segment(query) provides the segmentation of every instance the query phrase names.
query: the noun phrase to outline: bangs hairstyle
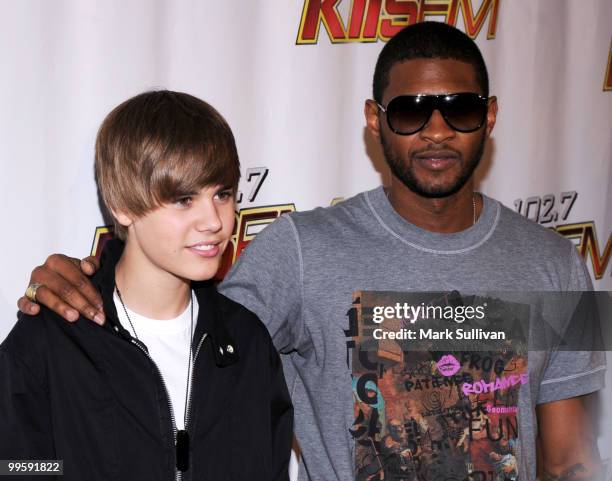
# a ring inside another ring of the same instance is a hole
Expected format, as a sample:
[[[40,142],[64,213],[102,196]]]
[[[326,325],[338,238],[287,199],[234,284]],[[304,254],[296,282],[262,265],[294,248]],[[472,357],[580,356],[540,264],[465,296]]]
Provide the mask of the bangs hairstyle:
[[[486,66],[482,55],[475,42],[468,36],[456,28],[441,22],[428,21],[407,26],[387,42],[381,51],[376,64],[373,82],[373,96],[376,101],[382,104],[382,98],[389,83],[389,72],[395,64],[414,59],[447,59],[465,62],[473,66],[476,80],[482,90],[481,95],[489,97],[489,80]]]
[[[206,186],[218,185],[236,190],[240,176],[239,160],[233,134],[225,119],[209,104],[189,94],[164,90],[143,93],[124,102],[110,112],[103,122],[97,135],[95,151],[95,172],[102,199],[109,210],[119,211],[137,217],[142,216],[165,203],[174,201],[179,197],[196,193]],[[120,238],[125,239],[126,229],[115,221],[115,232]]]

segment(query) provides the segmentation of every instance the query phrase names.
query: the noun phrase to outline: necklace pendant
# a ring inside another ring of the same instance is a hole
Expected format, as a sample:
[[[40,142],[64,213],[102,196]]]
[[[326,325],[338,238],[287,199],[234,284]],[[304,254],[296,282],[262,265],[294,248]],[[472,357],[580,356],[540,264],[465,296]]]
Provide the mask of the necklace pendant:
[[[176,445],[176,466],[179,471],[184,472],[188,470],[189,464],[189,433],[185,430],[180,430],[177,432]]]

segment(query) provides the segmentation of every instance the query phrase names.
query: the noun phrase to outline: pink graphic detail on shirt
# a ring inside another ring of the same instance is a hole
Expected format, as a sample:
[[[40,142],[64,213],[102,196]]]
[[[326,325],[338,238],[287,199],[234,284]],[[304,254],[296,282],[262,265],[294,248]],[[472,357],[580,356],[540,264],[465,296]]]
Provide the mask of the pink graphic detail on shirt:
[[[442,375],[447,377],[452,376],[458,372],[460,368],[460,364],[456,358],[449,354],[444,356],[438,361],[437,366],[438,370]]]
[[[494,381],[488,382],[484,380],[480,380],[473,383],[464,383],[461,388],[464,395],[487,393],[510,388],[518,384],[523,385],[528,382],[528,373],[521,373],[523,374],[496,378]]]

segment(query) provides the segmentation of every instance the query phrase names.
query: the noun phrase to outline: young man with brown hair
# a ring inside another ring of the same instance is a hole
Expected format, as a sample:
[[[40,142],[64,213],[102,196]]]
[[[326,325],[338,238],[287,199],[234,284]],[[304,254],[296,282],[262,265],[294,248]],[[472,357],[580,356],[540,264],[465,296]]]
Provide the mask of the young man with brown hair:
[[[219,113],[207,103],[185,93],[158,91],[140,94],[116,107],[103,122],[96,141],[96,175],[101,195],[114,220],[119,239],[108,242],[103,253],[104,266],[91,280],[101,296],[107,323],[102,327],[83,319],[69,325],[49,309],[42,309],[32,320],[23,315],[0,348],[0,459],[63,459],[63,480],[235,479],[287,480],[292,431],[292,409],[279,358],[264,324],[251,312],[217,292],[209,281],[216,273],[233,230],[236,191],[240,172],[237,152],[231,130]]]

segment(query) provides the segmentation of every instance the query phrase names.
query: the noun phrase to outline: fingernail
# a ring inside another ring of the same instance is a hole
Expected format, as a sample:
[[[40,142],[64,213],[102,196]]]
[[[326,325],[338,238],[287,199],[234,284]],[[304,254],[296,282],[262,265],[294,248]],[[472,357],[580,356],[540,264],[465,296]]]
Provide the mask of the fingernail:
[[[30,312],[35,313],[37,309],[37,306],[35,305],[31,305],[30,308]]]
[[[94,318],[93,318],[96,323],[100,325],[103,325],[105,321],[104,315],[99,313],[95,314]]]
[[[73,310],[69,310],[67,314],[69,319],[69,321],[76,321],[79,317],[79,316],[78,312]]]

